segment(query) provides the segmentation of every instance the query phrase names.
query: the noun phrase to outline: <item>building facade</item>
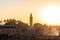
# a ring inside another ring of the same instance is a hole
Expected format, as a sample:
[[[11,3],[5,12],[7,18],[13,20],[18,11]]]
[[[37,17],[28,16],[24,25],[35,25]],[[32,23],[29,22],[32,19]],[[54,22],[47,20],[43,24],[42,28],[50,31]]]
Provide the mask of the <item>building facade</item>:
[[[16,34],[21,33],[21,30],[16,27],[15,25],[0,25],[0,34],[6,34],[10,36],[11,35],[18,35]],[[19,31],[18,32],[18,30],[19,30]]]

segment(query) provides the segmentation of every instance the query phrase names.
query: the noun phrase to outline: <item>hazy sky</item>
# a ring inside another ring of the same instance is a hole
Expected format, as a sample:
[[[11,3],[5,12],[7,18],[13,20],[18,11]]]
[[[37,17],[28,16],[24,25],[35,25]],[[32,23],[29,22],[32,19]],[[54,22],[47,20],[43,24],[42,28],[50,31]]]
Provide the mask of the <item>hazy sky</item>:
[[[54,3],[52,4],[56,4],[55,3],[59,5],[60,4],[60,0],[0,0],[0,19],[2,20],[10,18],[12,18],[23,21],[23,22],[28,23],[29,21],[29,17],[30,11],[32,13],[34,18],[34,22],[40,22],[39,18],[38,17],[41,13],[39,15],[39,13],[44,6]]]

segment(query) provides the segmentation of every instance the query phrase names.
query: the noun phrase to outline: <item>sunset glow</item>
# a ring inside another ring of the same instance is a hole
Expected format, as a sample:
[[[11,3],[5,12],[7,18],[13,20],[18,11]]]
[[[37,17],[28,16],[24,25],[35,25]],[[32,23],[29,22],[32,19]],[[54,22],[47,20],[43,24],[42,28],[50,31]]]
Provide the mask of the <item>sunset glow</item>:
[[[0,0],[0,39],[3,40],[56,40],[54,39],[59,40],[60,40],[60,0]]]
[[[40,18],[41,17],[40,19],[45,23],[48,24],[56,25],[60,24],[60,6],[54,5],[50,4],[52,5],[49,5],[43,8],[41,14]]]
[[[33,16],[33,23],[35,23],[39,22],[40,23],[52,24],[56,25],[54,24],[59,24],[60,22],[60,17],[59,19],[60,15],[60,0],[0,0],[0,20],[3,20],[11,18],[13,19],[20,20],[24,22],[29,24],[29,16],[31,12]]]

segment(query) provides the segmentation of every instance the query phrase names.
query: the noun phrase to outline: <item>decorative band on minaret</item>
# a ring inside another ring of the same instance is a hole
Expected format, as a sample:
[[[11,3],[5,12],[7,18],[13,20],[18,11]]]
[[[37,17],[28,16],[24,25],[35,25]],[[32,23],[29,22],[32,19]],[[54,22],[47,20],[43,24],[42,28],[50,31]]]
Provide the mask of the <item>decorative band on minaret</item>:
[[[33,22],[33,18],[31,13],[30,15],[30,26],[32,26]]]

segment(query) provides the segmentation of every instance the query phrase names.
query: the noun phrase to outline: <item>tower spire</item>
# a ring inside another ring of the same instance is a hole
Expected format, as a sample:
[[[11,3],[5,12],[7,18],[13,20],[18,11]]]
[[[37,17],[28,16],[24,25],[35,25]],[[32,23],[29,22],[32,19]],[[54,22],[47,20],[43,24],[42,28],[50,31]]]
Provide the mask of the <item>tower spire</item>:
[[[32,26],[33,22],[32,12],[31,14],[30,12],[30,26]]]

